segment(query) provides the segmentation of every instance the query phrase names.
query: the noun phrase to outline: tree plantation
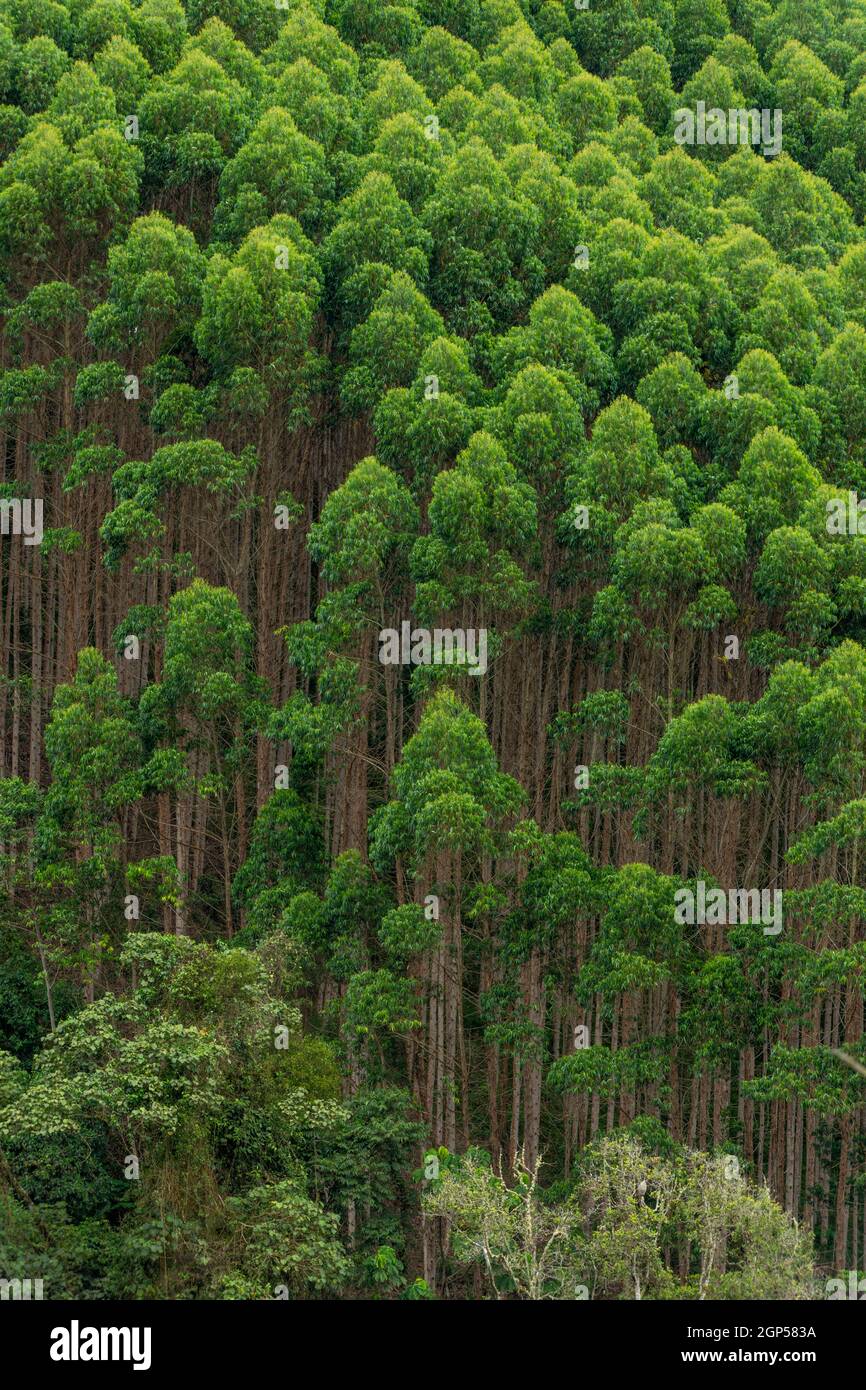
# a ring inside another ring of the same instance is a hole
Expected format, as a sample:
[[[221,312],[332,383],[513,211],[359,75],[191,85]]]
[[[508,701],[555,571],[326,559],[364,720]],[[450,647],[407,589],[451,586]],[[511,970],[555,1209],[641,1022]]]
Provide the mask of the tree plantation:
[[[47,1300],[811,1300],[857,1297],[866,1258],[866,350],[866,0],[48,0],[0,0],[0,1281],[4,1298],[37,1279]]]

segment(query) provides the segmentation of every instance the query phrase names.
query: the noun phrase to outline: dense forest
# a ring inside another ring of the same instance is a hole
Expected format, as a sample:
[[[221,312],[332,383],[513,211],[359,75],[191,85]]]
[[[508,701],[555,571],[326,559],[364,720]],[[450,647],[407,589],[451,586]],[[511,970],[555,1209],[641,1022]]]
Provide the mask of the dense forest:
[[[810,1299],[866,1265],[866,516],[866,58],[866,0],[61,0],[0,0],[0,1280],[38,1280],[50,1299]]]

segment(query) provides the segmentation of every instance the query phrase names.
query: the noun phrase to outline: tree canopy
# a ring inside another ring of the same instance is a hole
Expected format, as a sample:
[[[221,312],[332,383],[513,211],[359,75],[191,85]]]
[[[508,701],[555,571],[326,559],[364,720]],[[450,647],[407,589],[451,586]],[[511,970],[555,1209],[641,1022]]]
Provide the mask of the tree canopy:
[[[863,1089],[866,897],[866,0],[588,0],[0,0],[0,729],[0,1279],[25,1278],[37,1256],[52,1299],[809,1298],[833,1275],[866,1267],[866,1094]]]

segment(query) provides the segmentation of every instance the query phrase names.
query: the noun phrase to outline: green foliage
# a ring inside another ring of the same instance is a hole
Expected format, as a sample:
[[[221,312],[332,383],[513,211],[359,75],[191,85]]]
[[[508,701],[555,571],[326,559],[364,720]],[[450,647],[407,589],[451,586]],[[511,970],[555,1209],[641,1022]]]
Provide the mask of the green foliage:
[[[862,0],[805,6],[790,0],[296,0],[0,0],[0,422],[4,437],[0,583],[0,1278],[40,1265],[52,1296],[90,1299],[529,1298],[805,1298],[814,1266],[858,1264],[866,1149],[862,1092],[866,763],[866,312],[866,11]],[[762,920],[678,919],[681,895],[780,893],[779,932]],[[740,115],[738,138],[689,142],[681,117],[699,109]],[[781,149],[746,126],[781,115]],[[722,1172],[725,1156],[761,1181]]]

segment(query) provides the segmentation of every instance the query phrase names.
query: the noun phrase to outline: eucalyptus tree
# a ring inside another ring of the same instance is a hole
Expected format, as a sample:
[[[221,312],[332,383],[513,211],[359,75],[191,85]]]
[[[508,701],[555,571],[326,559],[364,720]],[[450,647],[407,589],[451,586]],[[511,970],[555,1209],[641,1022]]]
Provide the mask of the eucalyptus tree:
[[[148,740],[150,754],[143,774],[159,796],[159,853],[173,857],[177,870],[180,898],[174,910],[175,933],[189,933],[195,921],[195,898],[200,889],[215,909],[220,897],[202,883],[209,859],[209,840],[216,839],[222,882],[222,930],[232,936],[233,916],[231,893],[238,844],[246,845],[247,784],[252,773],[254,734],[266,717],[263,691],[253,672],[253,630],[232,593],[197,580],[173,595],[169,603],[165,626],[161,680],[147,685],[139,703],[139,715]]]

